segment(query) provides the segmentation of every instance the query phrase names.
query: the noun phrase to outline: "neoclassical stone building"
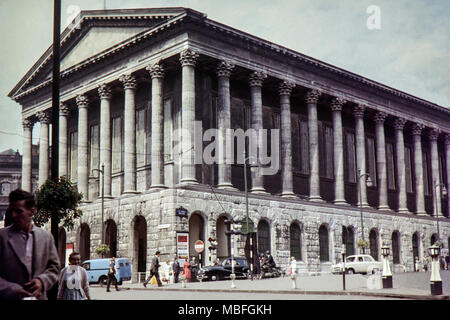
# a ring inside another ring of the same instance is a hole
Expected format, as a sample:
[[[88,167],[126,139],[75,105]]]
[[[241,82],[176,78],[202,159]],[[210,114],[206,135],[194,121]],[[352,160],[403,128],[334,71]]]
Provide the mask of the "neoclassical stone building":
[[[331,263],[339,261],[342,245],[346,246],[348,254],[358,252],[357,243],[363,236],[370,244],[369,253],[379,260],[383,242],[391,246],[393,262],[412,270],[414,256],[424,257],[427,247],[440,236],[447,249],[450,242],[449,197],[443,196],[441,185],[449,189],[450,163],[450,109],[440,106],[209,19],[202,13],[187,8],[159,8],[97,11],[83,11],[61,35],[61,104],[59,118],[59,172],[73,180],[86,199],[81,208],[85,212],[73,232],[61,231],[61,243],[73,242],[85,259],[96,257],[94,250],[101,240],[101,175],[98,170],[104,165],[104,235],[113,255],[130,257],[135,271],[145,272],[155,250],[160,249],[165,261],[181,251],[177,235],[188,235],[189,255],[196,255],[194,241],[216,237],[219,243],[218,251],[202,253],[203,261],[228,255],[229,245],[225,232],[224,218],[242,219],[246,214],[243,164],[238,162],[198,163],[192,161],[210,141],[196,139],[196,123],[201,122],[201,129],[281,129],[279,143],[269,148],[270,155],[279,155],[280,167],[276,174],[264,176],[262,164],[254,164],[247,172],[249,191],[249,215],[255,226],[259,251],[271,250],[278,263],[284,265],[292,254],[304,270],[327,272]],[[24,136],[22,188],[30,190],[30,165],[31,135],[33,124],[40,122],[39,182],[45,181],[49,171],[48,151],[49,113],[51,106],[51,49],[50,47],[8,95],[22,106]],[[236,236],[238,251],[242,256],[245,236]],[[189,212],[186,218],[175,213],[181,206]],[[363,220],[360,214],[360,198],[363,209]]]

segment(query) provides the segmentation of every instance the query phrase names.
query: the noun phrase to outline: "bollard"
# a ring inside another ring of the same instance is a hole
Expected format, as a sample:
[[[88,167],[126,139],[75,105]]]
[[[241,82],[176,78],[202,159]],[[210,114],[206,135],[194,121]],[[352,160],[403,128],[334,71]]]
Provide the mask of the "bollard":
[[[292,273],[291,278],[292,282],[291,285],[291,289],[297,289],[296,278],[296,274]]]

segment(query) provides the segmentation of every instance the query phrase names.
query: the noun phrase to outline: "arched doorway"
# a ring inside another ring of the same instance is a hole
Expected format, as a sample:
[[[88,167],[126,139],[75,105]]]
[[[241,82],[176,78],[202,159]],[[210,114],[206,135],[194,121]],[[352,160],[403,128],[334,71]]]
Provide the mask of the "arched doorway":
[[[297,261],[301,261],[302,259],[302,252],[301,229],[298,223],[295,222],[290,225],[290,255],[294,257]]]
[[[89,227],[86,223],[82,223],[80,227],[80,237],[79,248],[81,259],[82,261],[89,260],[90,258],[90,229]]]
[[[395,264],[399,264],[401,263],[400,258],[400,235],[398,231],[394,231],[392,234],[392,249],[393,263]]]
[[[351,226],[345,227],[347,226],[342,226],[342,244],[345,245],[346,252],[346,256],[354,255],[355,253],[354,240],[354,231],[352,227]]]
[[[61,267],[61,268],[65,267],[66,261],[66,233],[64,228],[62,227],[60,227],[58,233],[58,253],[60,261]]]
[[[201,264],[204,265],[204,261],[205,255],[204,257],[205,250],[200,254],[195,251],[195,242],[198,240],[202,240],[205,244],[205,248],[206,246],[205,240],[204,233],[205,235],[204,226],[205,224],[202,215],[198,213],[193,213],[189,219],[189,256],[191,257],[196,256],[199,263],[201,259]]]
[[[147,226],[146,219],[142,216],[136,216],[134,219],[133,242],[134,253],[134,257],[133,266],[135,271],[136,269],[138,273],[142,273],[145,277],[146,268],[147,244]]]
[[[413,234],[412,239],[413,258],[413,260],[415,262],[417,256],[417,259],[420,259],[419,251],[420,253],[419,244],[419,236],[417,232]],[[414,263],[414,267],[415,272],[420,270],[416,270],[416,263]]]
[[[270,228],[269,223],[265,220],[260,220],[258,224],[257,231],[257,237],[258,253],[261,254],[265,253],[266,251],[270,251],[271,249],[270,232]]]
[[[216,226],[216,240],[218,244],[217,247],[216,254],[217,258],[221,259],[226,258],[229,254],[230,243],[229,242],[229,237],[227,237],[226,233],[228,226],[227,226],[224,221],[228,218],[226,216],[222,216],[217,219]]]
[[[319,229],[319,252],[320,262],[325,262],[329,261],[329,241],[328,230],[326,226],[325,225],[321,225]]]
[[[106,224],[105,231],[105,244],[109,245],[110,250],[108,254],[108,257],[117,257],[117,226],[114,220],[110,219],[106,221],[105,226]]]
[[[378,261],[379,260],[378,255],[378,244],[377,233],[375,229],[372,229],[369,234],[370,255],[376,260]]]

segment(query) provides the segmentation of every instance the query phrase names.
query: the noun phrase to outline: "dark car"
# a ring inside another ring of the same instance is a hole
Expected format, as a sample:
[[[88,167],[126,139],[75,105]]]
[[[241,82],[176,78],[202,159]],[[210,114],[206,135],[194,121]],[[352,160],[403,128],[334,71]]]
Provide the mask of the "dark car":
[[[207,266],[200,269],[197,275],[197,279],[200,281],[209,280],[215,281],[218,280],[230,279],[232,272],[231,258],[225,258],[220,265]],[[249,278],[249,265],[245,257],[234,257],[235,264],[234,267],[234,271],[237,278]]]

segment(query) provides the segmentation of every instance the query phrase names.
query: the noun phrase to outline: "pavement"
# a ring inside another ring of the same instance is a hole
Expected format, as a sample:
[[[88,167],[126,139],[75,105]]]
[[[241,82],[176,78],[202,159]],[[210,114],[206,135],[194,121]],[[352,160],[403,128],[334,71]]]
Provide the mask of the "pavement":
[[[405,273],[398,273],[393,275],[393,288],[389,289],[369,289],[368,284],[373,278],[369,279],[369,276],[357,274],[345,276],[346,284],[346,291],[343,290],[343,275],[337,275],[326,274],[318,275],[298,275],[296,281],[296,288],[292,288],[294,282],[289,276],[270,279],[252,280],[244,279],[235,281],[236,288],[231,288],[232,280],[218,281],[210,281],[182,283],[172,284],[174,283],[165,284],[162,288],[155,285],[148,284],[146,289],[141,283],[124,282],[121,289],[139,290],[195,291],[208,292],[230,292],[253,293],[290,294],[329,295],[354,295],[363,297],[371,297],[400,298],[418,300],[450,300],[450,271],[441,271],[441,275],[443,287],[443,295],[432,296],[430,286],[430,272],[425,272],[415,273],[411,272]]]

